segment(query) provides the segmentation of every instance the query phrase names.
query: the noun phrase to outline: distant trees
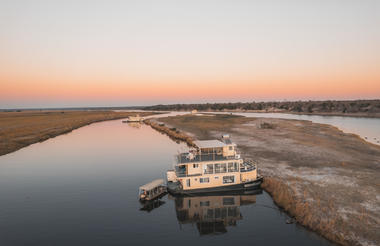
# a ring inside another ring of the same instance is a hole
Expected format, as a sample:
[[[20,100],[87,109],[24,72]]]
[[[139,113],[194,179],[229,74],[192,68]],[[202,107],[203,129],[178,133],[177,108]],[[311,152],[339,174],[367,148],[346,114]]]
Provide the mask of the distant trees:
[[[200,111],[246,110],[260,110],[270,111],[274,110],[288,112],[326,113],[376,113],[380,113],[380,100],[366,100],[344,101],[336,101],[328,100],[326,101],[297,101],[275,102],[248,102],[244,103],[240,102],[234,103],[217,103],[209,104],[211,103],[199,104],[183,104],[161,105],[157,105],[145,107],[142,109],[149,110],[176,111],[189,111],[196,109]]]

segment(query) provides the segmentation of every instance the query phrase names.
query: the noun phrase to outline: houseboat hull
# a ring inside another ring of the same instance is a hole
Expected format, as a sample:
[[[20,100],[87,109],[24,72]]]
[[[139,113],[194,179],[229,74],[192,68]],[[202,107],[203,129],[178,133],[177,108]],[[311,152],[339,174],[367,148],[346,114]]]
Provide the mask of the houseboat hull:
[[[225,192],[242,191],[260,189],[261,183],[263,182],[263,178],[261,177],[255,180],[243,183],[230,185],[221,186],[205,188],[195,189],[190,189],[184,190],[179,182],[168,182],[167,187],[167,191],[172,195],[187,195],[192,194],[190,195],[201,194],[219,192]]]

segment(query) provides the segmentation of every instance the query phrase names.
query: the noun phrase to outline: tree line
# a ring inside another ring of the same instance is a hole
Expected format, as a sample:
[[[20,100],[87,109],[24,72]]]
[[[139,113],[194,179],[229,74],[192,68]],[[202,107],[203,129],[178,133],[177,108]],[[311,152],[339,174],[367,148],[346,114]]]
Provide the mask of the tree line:
[[[380,98],[375,100],[354,100],[338,101],[334,100],[320,101],[292,101],[254,102],[218,103],[190,104],[178,104],[162,105],[164,104],[144,107],[143,109],[147,110],[170,111],[189,111],[193,110],[204,111],[217,111],[240,110],[269,111],[268,112],[276,111],[306,113],[380,113]]]

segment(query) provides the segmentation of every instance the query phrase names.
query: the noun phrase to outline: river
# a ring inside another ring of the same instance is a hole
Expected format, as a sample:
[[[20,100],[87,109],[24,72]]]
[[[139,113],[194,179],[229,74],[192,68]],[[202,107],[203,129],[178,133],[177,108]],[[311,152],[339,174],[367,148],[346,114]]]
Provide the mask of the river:
[[[0,246],[43,245],[156,245],[233,245],[239,244],[272,245],[331,245],[326,240],[296,224],[286,224],[288,218],[273,202],[270,196],[264,192],[257,194],[220,194],[213,196],[188,197],[182,198],[167,196],[153,206],[144,208],[137,200],[138,187],[157,178],[164,178],[166,170],[172,166],[173,156],[180,148],[185,148],[184,144],[178,144],[147,126],[136,124],[123,124],[120,119],[92,124],[65,134],[0,157]]]

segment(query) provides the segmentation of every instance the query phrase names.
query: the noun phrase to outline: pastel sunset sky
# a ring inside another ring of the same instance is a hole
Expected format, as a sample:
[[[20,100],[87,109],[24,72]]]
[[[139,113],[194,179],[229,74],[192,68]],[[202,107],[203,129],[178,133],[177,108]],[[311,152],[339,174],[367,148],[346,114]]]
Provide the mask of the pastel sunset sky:
[[[239,0],[145,1],[45,0],[0,0],[0,108],[151,105],[162,103],[222,102],[283,100],[352,99],[369,99],[380,98],[380,0],[289,0],[243,1]]]

